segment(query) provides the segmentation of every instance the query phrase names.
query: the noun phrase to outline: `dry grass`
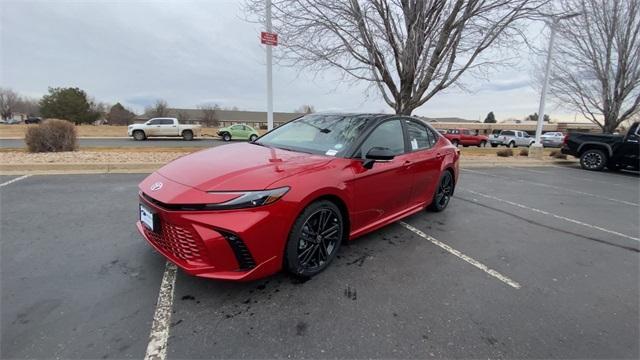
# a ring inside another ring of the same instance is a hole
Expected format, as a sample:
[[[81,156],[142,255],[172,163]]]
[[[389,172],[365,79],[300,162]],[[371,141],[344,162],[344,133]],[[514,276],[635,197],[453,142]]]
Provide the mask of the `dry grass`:
[[[76,126],[78,137],[127,137],[127,126],[91,125],[81,125]],[[12,125],[0,124],[0,137],[11,138],[24,138],[27,129],[37,125],[30,125],[22,124]],[[201,133],[202,136],[213,137],[217,137],[218,128],[208,127],[203,127]],[[260,135],[264,134],[267,130],[257,130]]]
[[[5,151],[0,158],[0,165],[48,164],[103,164],[107,163],[116,164],[125,164],[129,163],[138,164],[164,164],[188,153],[176,151],[156,152],[143,152],[101,151],[82,151],[68,152],[46,153],[29,153],[18,151]]]

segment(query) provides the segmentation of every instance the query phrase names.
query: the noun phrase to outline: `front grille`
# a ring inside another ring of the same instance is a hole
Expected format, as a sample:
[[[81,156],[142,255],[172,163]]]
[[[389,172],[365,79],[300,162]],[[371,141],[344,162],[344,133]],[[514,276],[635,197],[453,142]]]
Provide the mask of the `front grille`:
[[[151,241],[159,247],[169,253],[182,260],[189,261],[203,261],[202,254],[204,250],[201,241],[198,236],[194,234],[193,230],[183,227],[162,221],[160,231],[157,233],[145,228],[145,232]]]

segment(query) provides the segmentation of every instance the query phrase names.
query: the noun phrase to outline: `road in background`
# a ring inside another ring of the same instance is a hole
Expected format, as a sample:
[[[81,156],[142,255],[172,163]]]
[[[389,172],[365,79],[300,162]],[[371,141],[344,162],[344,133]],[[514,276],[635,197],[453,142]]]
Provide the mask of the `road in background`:
[[[251,283],[218,282],[178,273],[168,343],[168,358],[261,358],[292,357],[323,358],[639,358],[639,242],[631,238],[640,237],[637,220],[640,201],[637,173],[595,173],[573,169],[548,167],[520,169],[489,168],[463,172],[449,208],[441,213],[422,212],[402,220],[462,254],[458,257],[400,225],[393,224],[342,247],[334,263],[326,271],[305,283],[281,274]],[[141,358],[145,351],[165,261],[149,247],[134,229],[138,208],[136,185],[144,175],[31,176],[0,188],[2,239],[2,357]],[[522,288],[514,288],[463,260],[466,255],[517,282]],[[620,233],[626,237],[586,226],[581,223]],[[582,191],[581,195],[563,189]]]
[[[180,139],[170,138],[163,139],[155,138],[143,141],[136,141],[130,138],[95,139],[87,138],[81,138],[78,140],[80,149],[84,149],[100,147],[129,147],[133,148],[146,147],[186,147],[203,148],[216,146],[226,144],[221,140],[204,138],[191,141],[184,141]],[[0,148],[26,148],[24,140],[20,139],[0,139]]]

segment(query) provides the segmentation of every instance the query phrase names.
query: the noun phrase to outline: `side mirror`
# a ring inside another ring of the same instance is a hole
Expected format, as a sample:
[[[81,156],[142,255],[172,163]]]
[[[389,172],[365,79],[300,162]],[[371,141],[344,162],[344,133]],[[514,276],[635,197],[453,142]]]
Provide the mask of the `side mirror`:
[[[381,162],[388,161],[392,160],[395,156],[393,152],[390,149],[382,147],[372,147],[367,153],[365,157],[366,160],[363,163],[363,167],[370,169],[372,168],[375,162]]]

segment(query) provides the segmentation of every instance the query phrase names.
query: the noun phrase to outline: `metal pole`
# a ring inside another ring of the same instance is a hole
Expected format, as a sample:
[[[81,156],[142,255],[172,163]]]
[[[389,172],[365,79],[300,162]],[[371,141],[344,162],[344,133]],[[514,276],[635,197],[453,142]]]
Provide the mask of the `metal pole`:
[[[267,44],[266,54],[267,72],[267,128],[269,131],[273,129],[273,104],[272,81],[272,45]],[[266,0],[266,32],[270,33],[272,32],[271,13],[271,0]]]
[[[546,97],[550,74],[553,49],[554,45],[554,41],[558,19],[553,19],[551,25],[551,31],[549,45],[546,62],[545,74],[543,86],[541,94],[536,131],[535,139],[535,143],[537,146],[541,146],[540,137],[541,137],[544,120],[544,113],[545,107]]]

